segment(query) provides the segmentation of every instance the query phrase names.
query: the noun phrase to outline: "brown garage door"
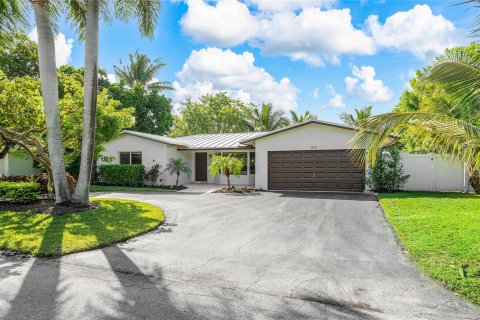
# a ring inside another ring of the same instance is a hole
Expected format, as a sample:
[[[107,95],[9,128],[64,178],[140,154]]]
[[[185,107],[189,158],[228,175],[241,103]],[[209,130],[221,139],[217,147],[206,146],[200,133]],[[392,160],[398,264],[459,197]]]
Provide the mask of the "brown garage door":
[[[350,150],[305,150],[303,151],[272,151],[268,152],[268,185],[270,190],[302,190],[325,191],[364,191],[364,167],[351,161],[349,154]]]

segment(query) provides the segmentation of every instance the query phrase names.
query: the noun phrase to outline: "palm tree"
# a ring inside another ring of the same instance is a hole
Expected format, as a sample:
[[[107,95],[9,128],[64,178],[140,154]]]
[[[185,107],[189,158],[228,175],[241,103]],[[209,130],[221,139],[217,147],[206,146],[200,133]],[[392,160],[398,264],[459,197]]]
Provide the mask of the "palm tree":
[[[292,123],[294,124],[303,122],[311,120],[316,120],[317,118],[316,116],[312,114],[308,111],[305,111],[304,114],[297,114],[295,111],[291,110],[290,109],[290,113],[292,118]]]
[[[123,67],[114,66],[115,73],[120,79],[124,81],[127,86],[132,87],[135,85],[141,85],[151,90],[156,90],[160,91],[167,90],[174,90],[170,82],[162,81],[155,81],[155,78],[158,73],[165,65],[159,58],[152,61],[150,59],[146,54],[140,54],[137,50],[133,55],[129,53],[129,64]]]
[[[27,7],[25,1],[18,1],[12,0],[10,1],[0,1],[0,45],[2,45],[8,41],[11,41],[11,35],[15,33],[19,26],[27,26]]]
[[[366,107],[358,108],[360,109],[355,108],[355,115],[350,114],[346,112],[344,112],[340,114],[340,118],[344,124],[354,127],[359,127],[361,126],[363,121],[372,116],[371,115],[373,106],[364,106]]]
[[[222,174],[223,173],[226,177],[229,190],[231,186],[230,177],[232,175],[239,177],[242,169],[244,165],[243,161],[231,155],[225,156],[214,156],[211,163],[209,167],[210,173],[212,175]]]
[[[71,196],[67,179],[64,160],[58,97],[58,83],[56,71],[56,66],[54,36],[52,26],[51,15],[57,11],[48,0],[30,0],[34,13],[38,36],[38,43],[39,65],[41,87],[46,123],[48,147],[51,163],[52,173],[56,198],[56,204],[65,204],[70,202]]]
[[[439,57],[427,71],[422,80],[426,82],[433,82],[441,85],[454,100],[447,111],[442,105],[433,110],[399,113],[389,113],[371,117],[362,123],[362,130],[354,137],[353,144],[360,148],[367,149],[370,160],[374,164],[378,150],[383,147],[391,141],[389,134],[394,132],[400,135],[406,132],[412,133],[415,140],[427,146],[431,152],[450,155],[454,159],[466,165],[470,175],[470,181],[476,192],[480,194],[480,181],[478,174],[480,163],[480,65],[479,61],[471,58],[465,50],[460,49],[447,52],[444,56]]]
[[[176,159],[175,158],[171,158],[166,166],[165,171],[166,171],[171,175],[175,175],[175,173],[177,177],[176,180],[176,186],[178,186],[179,178],[181,173],[187,174],[190,178],[191,172],[191,170],[187,163],[185,162],[183,157],[180,157]]]
[[[95,138],[96,111],[98,84],[98,56],[99,26],[100,12],[105,20],[109,20],[108,12],[113,11],[116,17],[122,20],[127,21],[135,17],[138,21],[140,32],[144,35],[149,37],[153,36],[155,25],[157,21],[160,8],[160,0],[152,0],[147,2],[140,0],[128,0],[109,2],[94,0],[87,1],[86,6],[84,2],[76,0],[71,0],[68,4],[68,9],[71,18],[77,26],[81,38],[85,38],[84,97],[83,131],[81,161],[78,183],[73,196],[73,201],[80,204],[85,205],[89,205],[89,192],[93,162]],[[109,10],[109,6],[113,3],[113,10]]]
[[[274,111],[272,104],[262,103],[261,108],[254,108],[248,116],[247,120],[247,124],[250,130],[259,132],[266,131],[271,131],[288,125],[289,123],[288,119],[284,117],[284,112],[280,110]]]

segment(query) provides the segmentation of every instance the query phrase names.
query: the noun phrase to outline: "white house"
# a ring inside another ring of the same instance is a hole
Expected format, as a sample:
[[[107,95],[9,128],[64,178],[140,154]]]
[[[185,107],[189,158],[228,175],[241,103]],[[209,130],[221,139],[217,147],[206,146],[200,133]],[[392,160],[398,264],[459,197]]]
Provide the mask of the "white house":
[[[0,176],[5,175],[5,176],[26,175],[35,175],[41,172],[41,170],[37,164],[29,157],[24,153],[16,151],[8,153],[3,159],[0,159]]]
[[[313,190],[336,191],[361,191],[365,189],[363,179],[365,171],[364,167],[351,161],[349,156],[350,150],[349,140],[354,136],[356,129],[348,126],[323,121],[313,120],[267,132],[232,133],[222,134],[203,134],[174,138],[131,131],[125,131],[116,139],[105,145],[106,150],[102,155],[114,157],[116,164],[144,164],[147,170],[153,165],[157,163],[165,167],[169,159],[183,156],[192,169],[191,178],[182,174],[180,183],[184,184],[195,182],[226,184],[226,179],[222,175],[210,176],[208,167],[213,155],[230,154],[245,160],[245,166],[240,177],[232,177],[232,185],[250,185],[262,190]],[[175,176],[163,175],[164,184],[175,184]]]

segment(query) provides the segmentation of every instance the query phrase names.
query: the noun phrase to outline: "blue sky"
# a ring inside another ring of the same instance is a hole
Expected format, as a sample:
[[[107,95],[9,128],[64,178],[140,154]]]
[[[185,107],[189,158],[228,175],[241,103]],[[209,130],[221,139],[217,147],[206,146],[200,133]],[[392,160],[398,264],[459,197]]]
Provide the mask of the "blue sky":
[[[472,39],[468,36],[476,11],[467,5],[453,6],[454,1],[371,1],[299,0],[285,1],[263,0],[223,0],[217,1],[189,0],[164,1],[154,40],[141,37],[134,22],[128,24],[115,22],[111,25],[102,24],[100,39],[100,66],[113,74],[113,66],[138,49],[154,58],[162,58],[167,65],[158,75],[159,79],[173,82],[178,90],[169,94],[177,105],[187,97],[197,98],[203,93],[227,90],[231,96],[254,102],[271,102],[282,110],[295,109],[300,112],[308,110],[318,115],[320,119],[339,122],[338,115],[343,111],[352,112],[355,107],[372,104],[376,113],[388,112],[397,102],[408,81],[414,71],[427,65],[447,47],[466,44]],[[83,66],[83,44],[78,41],[73,29],[66,21],[61,21],[59,31],[63,34],[57,38],[59,59],[75,66]]]

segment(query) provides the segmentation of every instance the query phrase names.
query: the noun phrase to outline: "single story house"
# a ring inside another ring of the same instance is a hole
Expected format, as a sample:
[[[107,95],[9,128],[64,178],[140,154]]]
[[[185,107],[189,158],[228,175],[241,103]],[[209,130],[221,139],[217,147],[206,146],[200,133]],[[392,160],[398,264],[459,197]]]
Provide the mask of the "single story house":
[[[232,184],[254,186],[258,189],[269,190],[355,191],[363,191],[365,187],[364,183],[365,167],[351,160],[350,155],[351,147],[349,142],[356,132],[355,128],[339,124],[317,120],[311,120],[268,132],[227,133],[223,134],[200,134],[175,138],[124,130],[119,137],[104,145],[106,151],[101,155],[113,157],[116,164],[143,164],[147,170],[153,165],[158,163],[164,168],[170,158],[184,157],[192,170],[192,176],[181,175],[179,183],[184,184],[195,182],[204,183],[226,184],[226,178],[220,175],[210,176],[208,168],[213,155],[229,154],[244,160],[245,166],[240,177],[231,177]],[[176,177],[163,174],[164,184],[174,184]]]
[[[29,176],[38,174],[42,171],[38,163],[37,163],[25,153],[20,151],[14,151],[8,153],[4,158],[0,159],[0,176],[4,175],[5,176],[27,175]]]

